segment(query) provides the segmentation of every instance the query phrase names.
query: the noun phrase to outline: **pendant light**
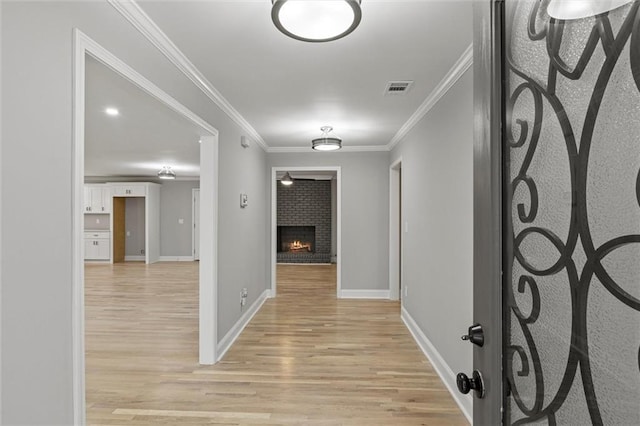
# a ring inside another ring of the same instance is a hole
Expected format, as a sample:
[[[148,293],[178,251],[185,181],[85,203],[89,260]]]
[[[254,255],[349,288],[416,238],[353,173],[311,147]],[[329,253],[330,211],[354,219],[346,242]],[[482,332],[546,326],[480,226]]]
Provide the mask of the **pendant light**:
[[[360,0],[272,0],[272,20],[277,28],[286,35],[297,40],[308,42],[326,42],[339,39],[351,33],[359,25],[361,18]]]
[[[158,173],[158,177],[161,179],[168,180],[172,180],[176,178],[176,175],[174,171],[168,166],[163,166],[163,167]]]
[[[312,140],[312,149],[319,151],[332,151],[337,150],[341,148],[342,141],[338,136],[328,134],[333,131],[333,127],[329,126],[323,126],[320,130],[322,131],[322,135],[318,138]]]
[[[281,183],[286,186],[289,186],[293,184],[293,180],[290,175],[287,171],[281,179]]]

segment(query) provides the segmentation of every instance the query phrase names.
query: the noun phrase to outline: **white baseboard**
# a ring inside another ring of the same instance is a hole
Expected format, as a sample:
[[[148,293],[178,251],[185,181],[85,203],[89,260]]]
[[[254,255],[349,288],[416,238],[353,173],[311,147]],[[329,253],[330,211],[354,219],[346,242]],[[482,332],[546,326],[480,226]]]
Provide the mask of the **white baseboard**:
[[[259,310],[270,295],[270,290],[265,290],[258,298],[244,313],[236,323],[218,343],[217,348],[218,356],[216,362],[220,361],[224,356],[249,322],[250,322],[253,317]]]
[[[340,291],[339,298],[344,299],[389,299],[390,295],[389,290],[354,290],[344,289]]]
[[[417,344],[428,359],[462,411],[470,424],[473,424],[473,399],[470,394],[464,395],[458,392],[456,385],[456,376],[444,359],[439,353],[435,347],[425,335],[403,305],[401,312],[401,317]]]
[[[159,259],[160,262],[190,262],[194,261],[194,257],[192,256],[160,256]]]
[[[145,261],[146,259],[146,258],[143,254],[142,256],[134,255],[128,255],[130,256],[125,256],[125,261]]]

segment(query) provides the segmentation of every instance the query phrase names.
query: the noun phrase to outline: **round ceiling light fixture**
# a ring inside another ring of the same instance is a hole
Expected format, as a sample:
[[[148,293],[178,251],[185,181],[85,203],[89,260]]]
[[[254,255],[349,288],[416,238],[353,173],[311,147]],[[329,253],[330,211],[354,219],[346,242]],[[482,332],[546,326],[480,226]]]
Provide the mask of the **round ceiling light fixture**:
[[[176,179],[176,175],[174,171],[168,166],[163,166],[163,168],[158,172],[158,176],[160,179],[171,180]]]
[[[326,42],[339,39],[351,33],[360,23],[362,14],[360,6],[361,0],[272,0],[272,19],[275,25],[281,32],[290,37],[304,42]]]
[[[634,0],[551,0],[547,8],[547,13],[553,18],[561,20],[569,20],[580,19],[594,16],[611,11],[633,1]]]
[[[322,131],[322,135],[318,138],[312,140],[312,149],[319,151],[332,151],[340,149],[342,146],[342,141],[338,136],[328,134],[334,129],[330,126],[323,126],[320,130]]]

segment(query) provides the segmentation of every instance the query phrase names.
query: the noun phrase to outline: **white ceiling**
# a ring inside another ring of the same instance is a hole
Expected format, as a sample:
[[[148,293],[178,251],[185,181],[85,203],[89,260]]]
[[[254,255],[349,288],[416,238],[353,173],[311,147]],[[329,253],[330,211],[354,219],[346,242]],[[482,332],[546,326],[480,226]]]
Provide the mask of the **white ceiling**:
[[[472,41],[472,9],[470,0],[362,0],[362,22],[355,31],[343,39],[327,43],[306,43],[288,38],[276,29],[270,18],[271,0],[222,0],[192,1],[151,0],[138,2],[143,10],[258,133],[270,148],[309,148],[311,139],[320,136],[320,126],[331,125],[346,147],[367,147],[382,150],[436,87]],[[87,63],[86,132],[86,176],[154,176],[162,165],[171,165],[179,176],[199,176],[198,128],[97,61],[89,59]],[[389,80],[414,80],[412,88],[405,95],[385,95],[384,90]],[[110,105],[118,107],[122,114],[115,118],[104,115],[104,108]]]
[[[86,60],[85,131],[85,176],[96,176],[157,177],[157,173],[164,165],[171,166],[179,178],[199,177],[200,128],[98,61],[88,56]],[[120,111],[118,116],[108,116],[105,112],[106,107],[115,107]]]

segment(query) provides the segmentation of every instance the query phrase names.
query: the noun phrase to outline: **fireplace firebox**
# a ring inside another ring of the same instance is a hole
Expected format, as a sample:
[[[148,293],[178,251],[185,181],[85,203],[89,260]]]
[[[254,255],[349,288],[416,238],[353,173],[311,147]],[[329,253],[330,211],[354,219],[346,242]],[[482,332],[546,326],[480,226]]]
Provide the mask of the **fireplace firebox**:
[[[302,254],[315,253],[315,226],[277,226],[277,249],[278,253],[298,253]]]

